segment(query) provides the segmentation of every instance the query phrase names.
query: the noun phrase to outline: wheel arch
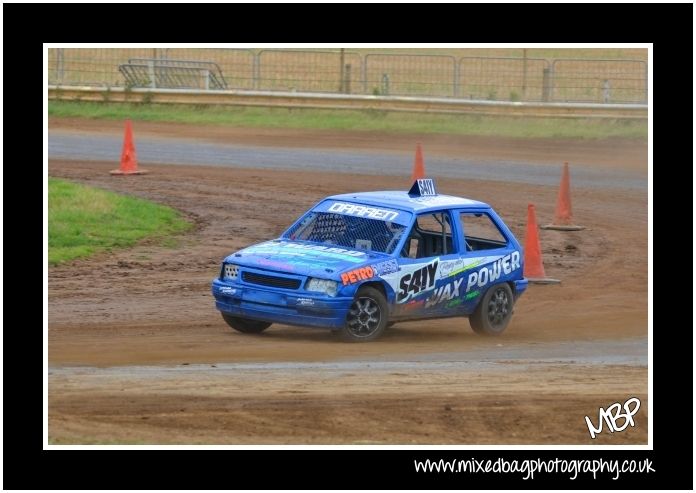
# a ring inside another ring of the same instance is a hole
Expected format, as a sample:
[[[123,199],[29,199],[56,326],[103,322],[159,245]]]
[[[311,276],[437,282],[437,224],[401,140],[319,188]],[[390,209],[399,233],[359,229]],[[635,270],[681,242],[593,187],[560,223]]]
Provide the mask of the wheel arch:
[[[469,322],[473,331],[479,334],[496,336],[501,334],[509,324],[512,317],[515,298],[515,290],[509,281],[501,281],[490,286],[485,290],[478,303],[475,309],[469,317]],[[504,300],[496,298],[492,304],[490,296],[495,294],[494,289],[499,289],[507,292]],[[505,304],[500,304],[501,300]]]
[[[488,291],[498,284],[507,284],[510,288],[513,296],[513,300],[516,301],[518,297],[514,280],[510,280],[506,281],[502,281],[502,282],[489,285],[484,291],[482,291],[478,298],[476,305],[474,306],[474,310],[479,306]]]
[[[389,320],[390,310],[387,287],[381,282],[376,280],[359,284],[356,289],[356,295],[346,318],[346,323],[340,332],[343,339],[349,342],[365,342],[379,337],[385,329]],[[362,302],[359,293],[363,290],[366,301]],[[369,330],[366,334],[363,329]],[[370,310],[371,304],[375,305]],[[363,288],[371,288],[366,290]]]
[[[363,287],[372,287],[380,291],[384,296],[387,303],[391,303],[390,299],[393,300],[393,292],[389,286],[385,282],[381,281],[374,280],[372,281],[368,281],[363,283],[358,286],[358,290]],[[391,292],[391,297],[389,296]]]

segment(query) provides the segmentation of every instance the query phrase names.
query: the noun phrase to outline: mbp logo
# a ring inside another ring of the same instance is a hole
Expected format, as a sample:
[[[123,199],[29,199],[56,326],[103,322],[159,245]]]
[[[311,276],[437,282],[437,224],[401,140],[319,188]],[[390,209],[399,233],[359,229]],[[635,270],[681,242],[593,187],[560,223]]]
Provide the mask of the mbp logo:
[[[603,423],[605,423],[610,433],[619,432],[624,430],[630,425],[631,427],[635,426],[633,417],[638,411],[641,404],[638,398],[633,397],[628,399],[623,405],[617,402],[613,404],[606,409],[600,407],[598,419],[598,427],[594,426],[589,416],[584,416],[591,438],[595,439],[597,434],[601,433],[603,429]],[[624,420],[621,425],[616,422]],[[621,413],[622,407],[625,413]]]

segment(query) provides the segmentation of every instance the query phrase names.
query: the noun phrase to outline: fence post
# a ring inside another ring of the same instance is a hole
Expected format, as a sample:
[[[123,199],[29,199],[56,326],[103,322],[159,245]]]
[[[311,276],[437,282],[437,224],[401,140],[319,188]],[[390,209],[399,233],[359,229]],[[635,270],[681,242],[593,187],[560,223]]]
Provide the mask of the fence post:
[[[547,103],[550,99],[551,87],[551,69],[547,67],[543,69],[542,93],[542,101]]]
[[[389,81],[389,76],[387,73],[383,73],[382,78],[382,95],[389,95],[390,88],[389,87],[390,79]]]
[[[252,70],[252,86],[254,90],[259,90],[260,86],[260,58],[261,52],[253,53]]]
[[[459,89],[460,67],[460,62],[461,60],[454,59],[454,78],[453,91],[453,95],[455,98],[459,96]]]
[[[367,94],[368,93],[367,86],[368,83],[367,78],[367,67],[369,55],[367,55],[362,59],[361,60],[361,77],[363,84],[363,94]]]
[[[339,87],[339,93],[343,93],[345,90],[345,84],[344,86],[345,80],[344,76],[345,60],[345,49],[341,47],[340,51],[339,62],[340,66]]]
[[[205,90],[209,90],[210,76],[210,71],[207,69],[202,69],[201,71],[201,75],[203,79],[203,85]]]
[[[148,73],[150,80],[150,87],[152,88],[156,88],[155,72],[154,67],[154,62],[155,61],[151,60],[147,62],[148,66]]]
[[[64,79],[64,48],[58,48],[56,52],[56,70],[58,79],[60,84],[62,84]]]
[[[344,78],[343,87],[344,91],[347,95],[351,93],[351,74],[352,68],[351,64],[347,64],[345,65],[344,74]]]
[[[523,49],[523,69],[522,92],[522,101],[526,100],[527,84],[527,49]]]
[[[602,102],[605,103],[609,103],[611,98],[611,87],[610,82],[608,79],[603,81],[602,88]]]

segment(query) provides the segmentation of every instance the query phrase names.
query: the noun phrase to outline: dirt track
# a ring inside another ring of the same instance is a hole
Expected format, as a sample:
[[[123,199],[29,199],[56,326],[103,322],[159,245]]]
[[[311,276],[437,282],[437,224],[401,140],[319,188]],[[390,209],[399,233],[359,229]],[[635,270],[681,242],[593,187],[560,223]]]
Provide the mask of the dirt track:
[[[208,125],[194,125],[175,123],[136,122],[136,137],[150,137],[192,139],[201,142],[255,146],[288,147],[311,149],[342,149],[397,153],[412,157],[414,143],[420,141],[426,150],[426,162],[429,156],[473,157],[484,159],[531,161],[536,163],[557,165],[561,162],[581,163],[606,169],[617,169],[647,173],[647,142],[615,138],[603,140],[594,140],[504,138],[481,136],[458,136],[435,134],[385,134],[380,132],[283,129],[237,128]],[[49,118],[49,130],[86,135],[112,135],[123,137],[123,123],[119,121],[89,120],[74,118]]]
[[[591,443],[582,416],[596,416],[598,408],[637,394],[644,403],[640,413],[647,413],[647,368],[643,365],[610,365],[584,362],[510,361],[502,354],[496,367],[420,370],[416,360],[411,371],[335,372],[264,369],[163,375],[153,381],[137,371],[104,377],[99,372],[75,369],[80,366],[177,365],[265,362],[331,361],[419,359],[461,351],[482,350],[494,360],[499,349],[562,341],[589,341],[601,348],[603,340],[647,337],[647,198],[643,190],[574,188],[575,219],[591,229],[578,233],[542,232],[546,272],[565,281],[559,286],[533,286],[517,305],[512,324],[504,337],[492,340],[474,336],[465,319],[399,324],[377,343],[352,345],[340,344],[327,331],[276,326],[260,336],[250,337],[229,331],[215,310],[208,286],[224,256],[235,249],[279,234],[299,213],[327,194],[356,190],[395,189],[394,177],[324,173],[305,175],[286,171],[150,165],[151,175],[125,180],[108,176],[115,163],[50,160],[49,174],[148,198],[177,207],[196,222],[197,230],[178,239],[176,247],[142,244],[133,249],[73,263],[49,270],[49,364],[55,371],[49,378],[49,435],[54,442],[235,443]],[[492,204],[522,238],[527,202],[533,197],[542,224],[552,217],[556,188],[506,182],[450,179],[438,185],[442,192],[483,198]],[[603,150],[603,166],[642,171],[645,165],[628,145]],[[595,443],[646,443],[647,414],[639,414],[639,426],[622,433],[601,435]],[[490,158],[509,151],[488,142]],[[534,151],[527,148],[524,159],[534,160]],[[229,140],[240,139],[239,131],[230,131]],[[312,137],[305,135],[305,146],[313,146]],[[378,140],[389,147],[388,135]],[[84,130],[96,130],[83,121]]]

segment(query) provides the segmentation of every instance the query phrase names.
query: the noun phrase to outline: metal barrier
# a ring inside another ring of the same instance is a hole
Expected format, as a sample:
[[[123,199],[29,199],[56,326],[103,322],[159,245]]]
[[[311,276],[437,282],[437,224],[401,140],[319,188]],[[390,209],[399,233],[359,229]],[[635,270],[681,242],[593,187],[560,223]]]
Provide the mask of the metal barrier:
[[[178,59],[193,60],[201,62],[214,62],[219,68],[224,77],[228,89],[254,89],[255,74],[254,70],[254,66],[256,58],[254,51],[246,49],[185,48],[168,48],[158,50],[161,59]]]
[[[634,60],[567,59],[556,59],[553,63],[553,100],[571,102],[630,103],[647,103],[647,65],[644,61]]]
[[[367,54],[365,58],[363,81],[363,90],[364,94],[385,95],[452,96],[456,96],[456,61],[455,57],[443,55],[421,55],[407,54],[403,55],[389,54]]]
[[[197,48],[53,48],[48,50],[48,84],[71,86],[133,87],[133,79],[152,82],[141,67],[129,75],[118,69],[132,59],[150,59],[154,65],[168,66],[169,61],[184,60],[197,64],[216,65],[215,81],[200,77],[198,88],[330,93],[399,96],[444,97],[496,101],[624,103],[646,103],[648,91],[647,64],[642,60],[620,59],[558,59],[468,56],[456,58],[451,55],[371,53],[365,55],[344,50],[324,50]],[[186,78],[182,72],[178,86],[171,80],[169,87],[194,87],[191,73]],[[162,76],[172,75],[177,71],[170,67]]]
[[[173,88],[214,89],[227,89],[227,84],[219,66],[215,63],[185,60],[159,59],[141,59],[129,59],[127,64],[119,65],[119,71],[124,75],[127,87]]]
[[[143,49],[121,48],[114,49],[100,48],[62,48],[48,50],[48,75],[50,84],[67,85],[87,85],[117,87],[126,87],[127,81],[118,67],[133,59],[148,59],[163,62],[169,60],[185,60],[195,62],[214,63],[218,65],[225,79],[227,88],[242,89],[253,89],[254,80],[253,67],[255,56],[253,51],[241,49],[195,49],[189,48]]]
[[[351,93],[353,89],[359,87],[360,68],[362,64],[362,60],[359,54],[345,51],[291,50],[262,50],[257,55],[258,79],[255,88],[262,90],[278,90],[285,91]]]
[[[222,91],[208,90],[163,89],[137,88],[133,89],[98,87],[64,86],[49,85],[48,98],[54,100],[99,101],[141,103],[246,106],[288,108],[330,109],[334,110],[351,109],[361,111],[376,111],[457,114],[574,118],[644,119],[648,117],[648,106],[643,104],[554,103],[489,101],[449,98],[398,96],[381,96],[323,93],[313,92],[309,93],[269,91],[229,90]]]
[[[117,67],[131,58],[158,58],[156,49],[114,49],[92,48],[62,48],[60,49],[49,49],[49,65],[48,69],[49,83],[64,85],[124,86],[125,82]],[[52,51],[56,52],[54,56],[50,56]]]
[[[462,57],[459,61],[458,70],[458,78],[459,96],[470,99],[485,100],[528,101],[549,101],[544,96],[544,78],[545,70],[549,68],[549,62],[544,59],[532,58],[484,57]]]

